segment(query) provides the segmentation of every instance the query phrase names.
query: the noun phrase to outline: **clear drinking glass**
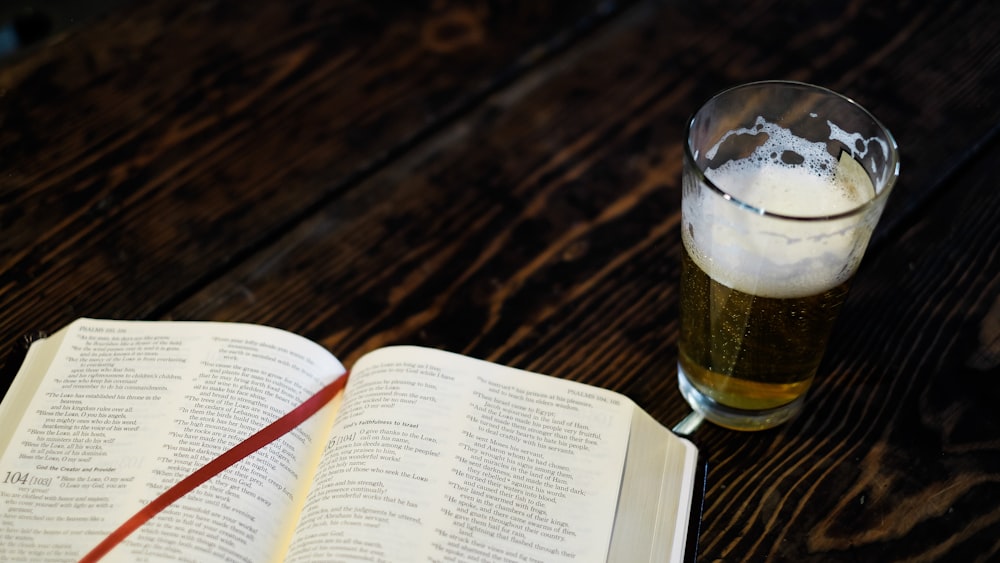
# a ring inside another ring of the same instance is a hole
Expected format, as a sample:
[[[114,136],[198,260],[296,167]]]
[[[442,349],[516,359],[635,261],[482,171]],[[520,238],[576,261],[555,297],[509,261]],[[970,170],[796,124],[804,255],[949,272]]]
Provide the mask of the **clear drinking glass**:
[[[696,112],[687,128],[683,173],[682,224],[683,250],[678,378],[681,392],[690,405],[708,420],[732,429],[757,430],[779,425],[799,412],[824,352],[833,324],[898,175],[898,148],[891,134],[877,119],[853,101],[824,88],[796,82],[772,81],[741,85],[716,95]]]

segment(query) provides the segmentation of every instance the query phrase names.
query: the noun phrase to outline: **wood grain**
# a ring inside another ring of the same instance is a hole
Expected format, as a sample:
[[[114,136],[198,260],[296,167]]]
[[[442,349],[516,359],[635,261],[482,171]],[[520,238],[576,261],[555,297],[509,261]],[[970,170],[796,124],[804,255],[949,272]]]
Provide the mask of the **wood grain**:
[[[725,86],[762,78],[790,78],[830,86],[857,99],[889,125],[903,149],[902,179],[849,299],[805,415],[774,432],[740,434],[705,425],[694,436],[712,462],[700,561],[987,561],[1000,555],[1000,420],[997,416],[1000,321],[996,176],[1000,39],[992,30],[1000,5],[985,2],[811,3],[760,0],[735,11],[728,2],[644,2],[603,22],[602,10],[550,4],[446,3],[424,6],[340,3],[321,9],[309,4],[188,7],[163,0],[84,30],[1,71],[2,153],[12,174],[0,179],[4,264],[0,274],[0,335],[8,341],[37,326],[57,327],[77,316],[191,318],[256,322],[282,327],[318,340],[349,363],[376,346],[402,342],[435,346],[623,391],[669,426],[687,413],[675,383],[680,159],[684,122],[701,101]]]
[[[676,223],[682,126],[701,93],[691,75],[699,69],[677,64],[680,54],[703,48],[706,57],[720,48],[708,41],[719,33],[716,22],[706,24],[657,5],[647,5],[615,23],[614,28],[491,99],[480,109],[329,208],[236,273],[252,277],[252,293],[211,289],[175,312],[181,315],[266,315],[267,320],[304,329],[348,349],[365,349],[422,331],[430,342],[457,344],[452,338],[460,336],[460,349],[514,362],[521,356],[511,348],[515,332],[527,337],[524,325],[550,320],[561,305],[598,294],[614,311],[640,296],[657,301],[654,318],[671,318],[673,288],[677,253]],[[997,110],[985,118],[942,133],[965,137],[965,150],[944,154],[934,138],[915,138],[903,151],[918,166],[948,168],[991,133]],[[896,194],[911,210],[942,184],[931,174],[905,176]],[[916,65],[905,45],[894,59],[879,58],[884,67]],[[651,273],[634,295],[617,297],[629,288],[616,285],[621,278],[636,284],[644,271]],[[329,337],[326,331],[341,322],[353,328],[343,340]],[[557,367],[563,361],[534,356],[533,367]],[[840,56],[852,60],[877,49],[867,46]],[[900,117],[889,123],[910,138],[908,123]],[[301,306],[278,304],[282,293],[294,294]],[[302,280],[301,268],[316,264],[312,280]],[[451,314],[474,315],[472,331],[463,318],[443,319]],[[942,90],[933,103],[959,103]],[[620,53],[655,53],[648,57],[620,57]],[[673,337],[665,332],[649,339],[658,342]],[[316,311],[316,302],[330,303],[327,311]],[[286,259],[291,248],[297,253],[294,265]],[[337,296],[362,295],[361,303]],[[820,68],[812,78],[828,82]],[[460,335],[447,332],[449,325],[459,326]],[[634,267],[627,274],[616,271],[623,266]],[[983,90],[978,94],[985,99],[995,92]],[[925,36],[910,31],[903,39]],[[251,302],[262,310],[246,309]]]
[[[628,15],[594,40],[487,101],[484,108],[387,169],[266,252],[172,312],[182,318],[261,319],[310,334],[349,360],[384,343],[409,342],[446,348],[624,391],[668,425],[687,411],[675,388],[678,187],[683,120],[696,100],[698,69],[670,66],[681,51],[698,50],[716,30],[710,26],[697,35],[697,21],[646,6]],[[922,428],[917,389],[945,384],[957,341],[943,341],[936,325],[942,319],[899,293],[902,283],[949,288],[967,267],[989,273],[960,282],[974,295],[997,295],[994,229],[967,239],[942,236],[950,218],[976,206],[983,215],[970,221],[987,228],[997,203],[989,191],[990,159],[976,149],[992,132],[997,110],[975,124],[971,106],[967,126],[915,136],[927,124],[907,121],[899,109],[884,112],[917,175],[905,176],[897,194],[905,204],[896,206],[861,275],[807,415],[781,430],[748,436],[706,426],[696,436],[713,461],[703,541],[703,560],[926,560],[996,553],[997,512],[996,445],[952,459],[941,440]],[[845,61],[880,52],[869,73],[917,66],[921,43],[907,45],[933,29],[909,28],[890,54],[869,47],[839,54]],[[964,327],[977,323],[987,299],[971,307],[963,291],[940,290],[924,297]],[[953,191],[966,195],[952,210],[933,214],[942,224],[909,226],[941,203],[927,198]],[[994,95],[993,89],[970,93],[939,89],[928,104],[953,106]],[[913,270],[898,261],[903,255],[899,239],[909,253],[929,251],[927,261],[953,260],[946,271],[935,263]],[[986,163],[966,177],[932,173],[969,159]],[[873,98],[905,96],[910,85],[891,82],[892,91],[867,94]],[[831,80],[822,68],[794,77],[822,82]],[[614,57],[623,53],[663,53],[662,57]],[[690,35],[663,32],[667,20]],[[943,152],[942,138],[962,148]],[[977,49],[963,44],[953,55]],[[933,475],[908,475],[914,467]]]
[[[739,553],[759,553],[773,560],[989,561],[998,554],[997,534],[1000,529],[1000,419],[994,406],[999,397],[1000,358],[983,354],[1000,335],[990,316],[1000,298],[1000,227],[993,218],[999,202],[991,177],[998,172],[1000,145],[996,143],[950,184],[956,194],[942,193],[929,203],[936,213],[918,221],[868,257],[849,298],[808,407],[811,412],[780,431],[749,436],[735,449],[730,434],[710,426],[698,431],[705,449],[727,453],[715,466],[716,487],[705,517],[710,523],[703,537],[705,552],[736,559]],[[740,527],[708,538],[719,520],[740,522]]]
[[[0,70],[0,145],[4,174],[0,176],[0,251],[4,266],[0,273],[1,341],[9,342],[27,327],[57,327],[80,315],[132,318],[154,316],[309,214],[490,92],[587,32],[614,11],[605,4],[569,2],[518,3],[300,2],[189,3],[163,0],[140,6],[60,38]]]

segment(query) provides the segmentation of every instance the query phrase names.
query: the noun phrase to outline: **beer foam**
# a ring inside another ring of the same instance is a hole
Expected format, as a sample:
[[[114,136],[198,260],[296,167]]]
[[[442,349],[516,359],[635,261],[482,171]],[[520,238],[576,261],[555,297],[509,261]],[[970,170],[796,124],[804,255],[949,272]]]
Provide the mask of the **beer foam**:
[[[890,147],[886,140],[878,137],[866,138],[859,133],[850,133],[842,129],[832,122],[827,120],[830,131],[830,139],[839,141],[849,149],[853,158],[863,162],[867,156],[871,172],[876,174],[879,168],[876,163],[874,155],[870,155],[873,145],[881,150],[881,160],[886,162],[889,158]],[[883,186],[887,183],[891,169],[887,165],[882,171],[878,179],[878,185]]]
[[[853,185],[842,181],[832,172],[819,174],[800,168],[766,161],[758,165],[748,163],[707,172],[706,176],[714,183],[735,198],[760,210],[795,217],[822,217],[846,212],[859,206],[867,200]]]
[[[788,130],[758,117],[753,127],[739,129],[726,133],[719,142],[706,153],[709,160],[714,159],[721,145],[733,135],[767,136],[748,158],[728,161],[713,169],[706,170],[706,176],[721,189],[735,198],[760,210],[799,217],[821,217],[848,211],[862,204],[864,200],[853,187],[837,181],[838,160],[828,152],[826,143],[809,141],[796,136]],[[847,134],[828,122],[841,137]]]
[[[778,298],[799,297],[821,293],[847,280],[856,270],[870,233],[863,214],[824,221],[801,221],[764,215],[763,211],[798,218],[825,217],[851,211],[873,197],[874,190],[864,173],[839,173],[840,162],[828,152],[826,143],[807,141],[776,125],[758,118],[753,128],[730,131],[705,156],[714,158],[721,144],[732,135],[768,135],[749,157],[728,161],[706,172],[706,176],[729,196],[755,208],[748,210],[713,192],[700,190],[701,197],[685,197],[683,239],[690,256],[712,278],[729,287],[751,294]],[[851,165],[857,166],[850,155],[844,155]]]

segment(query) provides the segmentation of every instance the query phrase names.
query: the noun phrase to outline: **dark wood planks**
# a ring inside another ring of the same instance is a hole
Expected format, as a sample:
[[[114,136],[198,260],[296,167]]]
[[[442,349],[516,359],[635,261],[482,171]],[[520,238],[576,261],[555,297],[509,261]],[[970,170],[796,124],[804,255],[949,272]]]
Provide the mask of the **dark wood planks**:
[[[721,24],[659,5],[646,5],[627,15],[591,41],[487,101],[483,108],[378,174],[270,249],[171,312],[172,317],[262,321],[309,334],[351,361],[372,347],[395,342],[429,344],[625,391],[668,425],[687,412],[675,388],[678,186],[683,121],[706,92],[703,84],[745,80],[743,66],[726,59],[717,66],[702,66],[720,53],[745,53],[748,39],[719,32]],[[989,300],[997,298],[996,231],[989,229],[989,215],[999,204],[989,192],[990,159],[978,145],[993,134],[998,110],[983,103],[997,92],[986,82],[911,95],[911,82],[881,82],[872,76],[920,67],[925,41],[941,42],[937,29],[976,29],[977,13],[948,12],[942,21],[913,6],[912,20],[882,42],[843,47],[814,68],[772,52],[766,60],[775,73],[834,84],[851,68],[867,69],[849,80],[848,93],[874,100],[908,98],[931,109],[948,108],[959,124],[910,119],[910,108],[876,103],[875,110],[900,136],[907,164],[889,223],[861,275],[808,414],[785,428],[757,435],[737,435],[707,425],[696,436],[713,460],[703,542],[705,560],[810,560],[925,559],[995,552],[996,519],[995,442],[968,453],[928,429],[921,416],[926,390],[949,382],[949,370],[962,364],[955,350],[969,344],[937,326],[943,314],[966,332],[979,324]],[[951,64],[986,63],[984,74],[996,73],[997,51],[989,37],[980,44],[954,43]],[[947,229],[949,216],[972,208],[984,214],[972,222],[987,229],[968,241]],[[931,243],[926,267],[913,270],[901,260]],[[908,282],[913,293],[931,292],[938,305],[912,303],[899,287]],[[936,193],[961,195],[955,210],[940,211]],[[970,159],[980,164],[967,176],[955,177],[954,163]],[[970,413],[996,419],[961,397]],[[840,22],[847,27],[870,14],[860,13]],[[986,273],[961,278],[968,267]]]
[[[676,222],[680,145],[683,123],[700,98],[716,88],[700,86],[702,79],[722,85],[729,67],[704,67],[716,52],[746,52],[744,43],[726,44],[722,26],[667,7],[648,5],[616,23],[612,30],[486,102],[485,107],[360,188],[236,273],[253,277],[252,296],[233,293],[230,304],[215,288],[177,310],[175,314],[263,315],[281,324],[318,331],[318,336],[344,322],[355,327],[342,343],[362,349],[421,331],[433,340],[511,360],[520,356],[510,348],[512,335],[550,317],[561,305],[594,294],[613,302],[619,280],[632,284],[649,275],[645,284],[621,303],[631,303],[638,295],[670,298],[677,246],[672,222]],[[970,118],[933,136],[915,137],[900,110],[887,107],[887,122],[910,142],[903,151],[917,167],[945,169],[990,134],[999,110],[985,106],[982,119]],[[833,83],[847,61],[856,64],[872,53],[880,55],[870,73],[881,74],[888,68],[913,67],[924,40],[940,40],[919,28],[840,52],[829,69],[798,69],[794,77]],[[935,176],[905,172],[896,196],[911,208],[939,185]],[[996,93],[985,86],[973,93],[942,89],[925,97],[936,105],[969,103],[976,107]],[[964,148],[953,153],[941,151],[940,137],[964,138]],[[909,84],[900,82],[876,94],[890,98],[909,91]],[[789,62],[772,53],[776,73],[788,72]],[[654,318],[670,318],[672,304],[660,303]],[[962,61],[970,47],[962,45],[950,53]],[[911,15],[918,24],[930,19],[918,9]],[[620,272],[632,260],[642,260],[632,271]],[[330,311],[316,311],[317,302],[328,302]],[[308,280],[300,272],[315,265]],[[996,50],[988,43],[982,48],[992,56]],[[743,80],[740,65],[731,71]],[[849,30],[854,21],[839,22]],[[892,59],[884,54],[894,44]],[[247,309],[248,300],[261,310]]]
[[[193,3],[162,0],[115,14],[27,54],[0,70],[0,159],[0,215],[2,266],[0,273],[0,342],[8,342],[29,328],[55,328],[80,315],[132,318],[154,316],[284,230],[488,93],[583,34],[614,11],[613,5],[595,2],[454,3],[366,2],[243,2]]]
[[[925,560],[988,561],[1000,551],[1000,415],[995,406],[1000,398],[1000,252],[1000,224],[995,219],[1000,200],[993,179],[1000,170],[1000,143],[995,142],[927,204],[930,210],[867,257],[839,324],[808,408],[813,412],[780,431],[751,435],[736,443],[726,431],[706,426],[696,434],[707,451],[726,453],[716,458],[713,493],[706,516],[709,523],[703,540],[706,553],[732,557],[751,552],[777,560],[818,561]]]
[[[245,320],[282,326],[318,339],[349,361],[373,347],[394,342],[430,344],[622,390],[669,425],[687,412],[675,389],[678,186],[682,124],[700,101],[723,86],[758,78],[795,78],[829,85],[856,97],[888,123],[904,147],[903,177],[881,236],[858,281],[807,416],[777,431],[746,437],[706,426],[696,434],[713,463],[703,539],[704,560],[980,559],[997,554],[996,419],[991,417],[990,355],[976,347],[998,293],[990,176],[997,151],[981,152],[996,128],[998,48],[989,24],[998,15],[993,3],[899,3],[890,8],[858,2],[834,8],[765,1],[735,12],[722,2],[684,5],[650,2],[614,21],[610,28],[482,103],[478,110],[448,126],[418,124],[422,108],[435,108],[438,76],[430,69],[401,71],[418,91],[397,92],[391,72],[345,121],[326,131],[342,105],[317,53],[338,54],[302,20],[245,15],[238,19],[184,10],[161,16],[162,5],[112,30],[155,54],[162,21],[216,21],[228,25],[301,29],[269,43],[229,44],[230,38],[192,35],[176,43],[210,58],[199,67],[204,85],[189,93],[183,87],[195,73],[163,79],[178,85],[167,92],[126,89],[128,78],[184,65],[165,56],[128,63],[129,48],[57,51],[2,75],[29,82],[42,101],[0,99],[22,122],[2,154],[29,160],[2,189],[5,220],[16,221],[15,209],[39,209],[32,221],[4,224],[6,250],[26,253],[2,272],[7,337],[45,321],[57,326],[80,314]],[[74,87],[98,109],[57,114],[72,125],[47,116]],[[488,40],[478,55],[495,69],[519,51]],[[362,107],[395,109],[400,120],[372,128]],[[440,57],[439,71],[476,72],[476,64]],[[59,131],[77,132],[61,150],[41,154]],[[969,233],[950,229],[947,218],[972,211]],[[395,35],[385,33],[385,68],[392,68]],[[970,373],[961,366],[971,357],[988,358]],[[273,234],[301,219],[302,225],[276,241]],[[34,246],[17,235],[47,232]],[[964,373],[969,388],[952,387],[953,375]],[[14,152],[20,142],[36,142],[35,151]],[[371,145],[353,138],[375,130]],[[330,57],[329,73],[347,72]],[[935,193],[961,195],[949,205]],[[526,14],[509,14],[506,30]],[[53,183],[38,181],[58,172],[65,176]],[[343,195],[353,176],[365,180]],[[959,178],[959,163],[976,164]],[[137,134],[119,147],[110,140]],[[438,108],[436,125],[452,110]]]

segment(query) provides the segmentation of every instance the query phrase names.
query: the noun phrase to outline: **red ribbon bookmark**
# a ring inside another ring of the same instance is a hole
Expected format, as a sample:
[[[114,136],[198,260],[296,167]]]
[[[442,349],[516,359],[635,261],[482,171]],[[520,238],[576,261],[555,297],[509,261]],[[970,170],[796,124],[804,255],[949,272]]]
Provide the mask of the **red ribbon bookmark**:
[[[350,372],[345,373],[288,413],[216,458],[167,490],[136,513],[81,559],[79,563],[90,563],[98,561],[133,532],[171,504],[224,470],[269,444],[290,431],[309,418],[332,400],[344,388]]]

